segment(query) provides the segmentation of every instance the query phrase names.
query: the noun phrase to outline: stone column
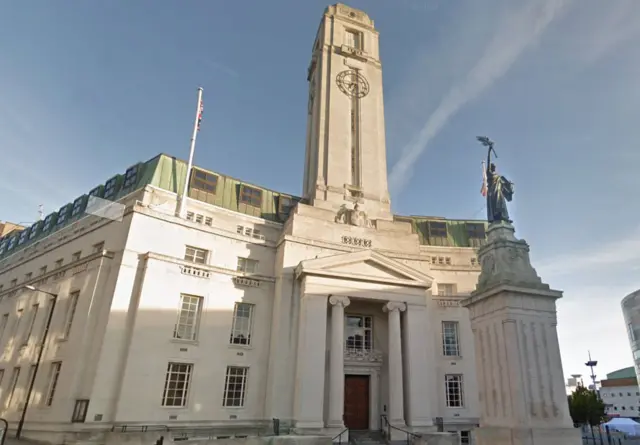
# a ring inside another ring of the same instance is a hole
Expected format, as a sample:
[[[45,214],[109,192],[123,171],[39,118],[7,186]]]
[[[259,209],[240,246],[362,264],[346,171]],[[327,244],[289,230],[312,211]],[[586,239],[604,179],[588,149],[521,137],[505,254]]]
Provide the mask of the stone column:
[[[399,427],[405,426],[404,414],[403,383],[402,349],[401,338],[400,312],[406,311],[406,304],[401,302],[389,302],[384,305],[383,310],[388,313],[388,372],[389,386],[388,390],[389,396],[389,422],[393,425]]]
[[[413,431],[418,431],[422,428],[433,426],[429,400],[433,397],[431,389],[432,376],[428,353],[432,353],[431,345],[425,345],[425,339],[431,338],[428,328],[429,322],[426,311],[426,305],[420,305],[408,304],[405,316],[405,328],[404,332],[405,352],[404,363],[406,367],[406,373],[407,412],[405,413],[407,425],[412,427]]]
[[[344,308],[350,304],[349,298],[342,296],[331,296],[328,302],[332,305],[331,324],[330,374],[329,385],[329,417],[327,426],[331,428],[344,428],[343,416],[344,408],[344,387],[345,383],[344,368],[344,329],[345,325]]]
[[[327,311],[327,295],[304,293],[300,302],[298,342],[294,402],[294,420],[296,428],[317,430],[324,427],[324,394],[326,346]]]

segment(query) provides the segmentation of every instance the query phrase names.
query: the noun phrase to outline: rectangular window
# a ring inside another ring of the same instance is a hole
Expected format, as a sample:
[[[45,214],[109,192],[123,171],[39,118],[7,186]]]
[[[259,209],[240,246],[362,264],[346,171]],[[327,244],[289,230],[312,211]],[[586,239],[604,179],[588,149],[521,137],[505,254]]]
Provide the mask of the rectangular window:
[[[345,45],[350,47],[356,49],[362,50],[362,35],[360,32],[349,30],[345,30]]]
[[[32,272],[30,272],[25,274],[25,280],[23,281],[28,282],[30,279],[31,281],[32,276]]]
[[[627,327],[628,329],[628,334],[631,341],[635,342],[636,340],[635,332],[634,332],[632,323],[629,323]]]
[[[262,190],[251,187],[242,184],[240,194],[240,202],[249,205],[256,207],[260,207],[262,198]]]
[[[210,226],[212,226],[212,217],[205,217],[205,225]]]
[[[85,422],[88,409],[89,401],[88,399],[79,399],[75,401],[74,409],[71,420],[72,423],[83,423]]]
[[[247,273],[256,273],[257,271],[258,261],[256,260],[246,258],[238,257],[237,264],[237,271]]]
[[[17,281],[19,280],[15,279],[12,279],[10,283],[10,288],[17,286]]]
[[[287,218],[291,211],[295,206],[296,202],[290,197],[280,195],[278,198],[278,214],[282,219]]]
[[[4,376],[5,371],[3,370],[5,369],[0,369],[0,385],[2,384]]]
[[[123,188],[128,188],[136,184],[137,181],[138,165],[130,167],[125,173],[125,176],[123,186]]]
[[[58,259],[55,263],[55,268],[57,269],[62,267],[64,262],[64,260],[62,259]]]
[[[107,181],[106,185],[105,183],[103,198],[109,200],[110,200],[115,197],[117,190],[118,180],[118,176],[116,176]]]
[[[206,264],[208,255],[208,251],[207,250],[189,246],[186,246],[185,251],[184,260],[187,261],[196,263],[201,264]]]
[[[72,254],[72,262],[77,261],[81,258],[81,251],[79,251]]]
[[[446,396],[446,406],[454,408],[461,408],[464,406],[463,401],[463,379],[462,375],[454,374],[445,374]]]
[[[39,304],[34,304],[31,311],[29,324],[23,340],[23,345],[27,345],[31,336],[37,318],[37,314],[39,309]]]
[[[443,321],[442,324],[443,353],[446,356],[460,356],[460,350],[458,334],[458,329],[459,323],[451,321]]]
[[[233,319],[230,342],[231,344],[250,345],[251,343],[252,320],[254,305],[246,303],[236,303],[234,309]]]
[[[49,383],[46,395],[45,403],[47,407],[52,405],[56,390],[59,376],[61,369],[62,362],[51,362],[51,367],[49,375]]]
[[[440,221],[429,221],[427,225],[429,242],[430,245],[449,246],[448,239],[447,223]]]
[[[471,443],[470,440],[470,431],[460,431],[460,444],[463,445],[468,445]]]
[[[178,363],[170,362],[168,365],[162,401],[162,406],[171,407],[185,407],[187,404],[187,399],[190,383],[191,376],[193,368],[193,364],[183,363]]]
[[[47,266],[44,266],[40,268],[40,276],[42,276],[46,274],[47,272]]]
[[[452,296],[456,294],[456,288],[455,284],[447,283],[439,283],[437,284],[438,292],[438,296]]]
[[[78,198],[74,201],[71,216],[75,217],[80,214],[83,209],[83,205],[85,200],[85,196]]]
[[[228,366],[226,373],[223,406],[226,407],[243,407],[244,405],[248,373],[248,367],[242,367]]]
[[[36,365],[30,365],[25,388],[24,393],[25,402],[28,389],[32,380],[34,377],[36,369]],[[30,404],[33,400],[33,394],[34,396],[33,392],[32,395],[29,401]]]
[[[345,326],[346,348],[353,351],[370,351],[373,347],[372,322],[372,316],[347,315],[345,318]]]
[[[2,320],[0,323],[0,343],[2,339],[5,331],[8,324],[9,317],[9,313],[7,313],[2,316]]]
[[[74,292],[70,293],[67,301],[67,309],[65,319],[64,329],[62,338],[69,338],[79,298],[79,290]]]
[[[23,309],[19,309],[17,312],[17,316],[14,328],[13,329],[13,338],[16,339],[19,332],[20,326],[22,319],[23,313]]]
[[[189,340],[193,341],[197,339],[197,336],[201,313],[203,297],[190,295],[181,295],[180,306],[178,313],[178,316],[174,331],[173,337],[177,339]]]
[[[481,223],[466,223],[465,225],[470,247],[481,247],[485,243],[486,237],[485,229],[485,225]]]
[[[192,212],[188,211],[186,215],[186,219],[190,221],[193,221],[195,216],[196,215]]]
[[[93,253],[100,253],[103,251],[104,247],[104,242],[100,242],[93,245]]]
[[[15,367],[12,374],[9,389],[9,394],[6,405],[10,407],[15,393],[15,392],[19,378],[20,372],[20,367]]]
[[[198,169],[192,169],[191,182],[191,187],[198,190],[201,190],[208,193],[215,194],[217,189],[218,176]]]

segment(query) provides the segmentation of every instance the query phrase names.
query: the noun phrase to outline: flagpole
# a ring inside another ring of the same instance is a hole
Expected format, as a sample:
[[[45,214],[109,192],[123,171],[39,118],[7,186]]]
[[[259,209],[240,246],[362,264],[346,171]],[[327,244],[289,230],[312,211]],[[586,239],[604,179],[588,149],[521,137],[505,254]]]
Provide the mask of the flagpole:
[[[203,87],[198,87],[198,98],[195,122],[190,146],[190,151],[184,185],[181,197],[179,203],[178,216],[185,219],[186,213],[186,202],[193,162],[196,140],[202,115],[202,101]]]

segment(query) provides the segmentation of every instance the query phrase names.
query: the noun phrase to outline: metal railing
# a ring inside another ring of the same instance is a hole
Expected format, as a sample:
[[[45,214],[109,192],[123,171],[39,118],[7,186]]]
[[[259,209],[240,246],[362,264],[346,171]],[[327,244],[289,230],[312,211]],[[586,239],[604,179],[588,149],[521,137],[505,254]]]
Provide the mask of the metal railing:
[[[332,442],[334,442],[337,438],[338,440],[338,444],[342,444],[342,441],[343,435],[349,431],[349,428],[346,428],[339,433],[339,434],[332,438]]]
[[[390,424],[386,414],[381,414],[381,432],[385,437],[387,441],[391,441],[391,435],[392,429],[403,433],[406,435],[406,441],[407,445],[410,445],[414,439],[417,439],[423,437],[419,434],[417,434]]]

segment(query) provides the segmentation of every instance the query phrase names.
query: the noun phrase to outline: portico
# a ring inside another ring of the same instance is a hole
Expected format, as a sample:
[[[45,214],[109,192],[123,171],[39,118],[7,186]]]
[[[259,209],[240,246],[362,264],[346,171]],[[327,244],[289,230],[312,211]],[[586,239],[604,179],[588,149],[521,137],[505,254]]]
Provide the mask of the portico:
[[[386,414],[391,425],[418,430],[432,425],[430,402],[429,352],[427,326],[427,292],[431,285],[431,277],[374,251],[360,251],[301,262],[296,269],[296,277],[300,282],[300,315],[294,408],[295,427],[302,429],[330,429],[338,432],[346,427],[355,430],[376,430],[380,428],[380,414]]]

